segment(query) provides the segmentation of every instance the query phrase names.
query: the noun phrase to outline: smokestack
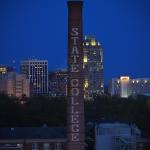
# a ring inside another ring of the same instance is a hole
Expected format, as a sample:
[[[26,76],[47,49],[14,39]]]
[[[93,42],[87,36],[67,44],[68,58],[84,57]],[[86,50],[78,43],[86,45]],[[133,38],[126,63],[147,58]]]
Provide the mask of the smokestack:
[[[68,1],[68,75],[69,73],[68,82],[68,90],[67,88],[68,97],[67,122],[67,126],[68,150],[84,150],[85,148],[85,140],[84,121],[84,99],[83,82],[84,78],[83,71],[83,52],[82,41],[83,37],[82,28],[82,11],[83,3],[82,1],[78,1],[72,0],[74,1]]]

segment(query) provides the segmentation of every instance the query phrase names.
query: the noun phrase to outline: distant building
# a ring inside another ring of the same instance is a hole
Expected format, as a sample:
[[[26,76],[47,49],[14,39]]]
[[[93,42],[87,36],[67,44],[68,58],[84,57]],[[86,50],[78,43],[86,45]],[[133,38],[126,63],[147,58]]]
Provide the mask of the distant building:
[[[16,74],[16,72],[11,72],[14,70],[6,70],[6,68],[2,68],[4,69],[0,69],[1,70],[0,73],[1,78],[0,79],[0,92],[2,92],[8,95],[9,96],[14,96],[20,98],[22,98],[22,96],[30,97],[31,93],[30,88],[31,90],[30,86],[30,83],[28,79],[27,79],[25,75],[21,74]]]
[[[66,145],[67,141],[66,136],[66,132],[64,128],[56,128],[58,127],[53,128],[43,127],[44,128],[36,127],[23,127],[21,128],[0,128],[0,150],[66,150]]]
[[[15,96],[18,97],[24,97],[22,96],[30,97],[31,95],[31,89],[29,79],[26,78],[26,75],[22,74],[20,74],[16,76],[15,91]]]
[[[130,79],[130,77],[126,76],[122,76],[124,77],[117,78],[113,78],[109,83],[109,93],[112,95],[110,96],[117,95],[121,97],[126,98],[130,96],[143,95],[150,94],[150,78],[142,78]]]
[[[29,60],[25,60],[21,61],[20,70],[21,74],[25,74],[26,76],[29,80],[32,86],[32,93],[36,95],[43,95],[48,94],[48,61],[46,60],[42,60],[33,59]]]
[[[58,96],[67,96],[67,78],[68,76],[67,71],[52,71],[54,72],[49,72],[49,95],[51,96],[55,96],[53,97]]]
[[[0,76],[3,74],[8,74],[6,73],[13,72],[14,71],[13,67],[12,67],[5,65],[0,65]]]
[[[83,47],[84,57],[83,61],[84,75],[85,80],[84,82],[84,86],[85,98],[88,98],[93,97],[93,94],[100,95],[104,94],[104,74],[103,57],[103,50],[100,42],[97,41],[94,37],[90,36],[85,36],[85,38],[83,42]]]
[[[7,78],[4,82],[6,86],[5,93],[9,95],[7,96],[14,96],[20,98],[24,97],[22,96],[30,97],[31,93],[31,89],[29,79],[28,80],[24,74],[17,74],[13,72],[10,73],[9,72]]]
[[[0,65],[0,92],[5,92],[6,90],[6,84],[5,81],[6,83],[8,73],[13,72],[14,71],[13,67],[10,67],[6,65]]]
[[[138,144],[139,138],[140,140],[141,133],[139,129],[134,125],[130,125],[122,123],[101,123],[97,125],[96,124],[95,131],[95,150],[137,150]]]

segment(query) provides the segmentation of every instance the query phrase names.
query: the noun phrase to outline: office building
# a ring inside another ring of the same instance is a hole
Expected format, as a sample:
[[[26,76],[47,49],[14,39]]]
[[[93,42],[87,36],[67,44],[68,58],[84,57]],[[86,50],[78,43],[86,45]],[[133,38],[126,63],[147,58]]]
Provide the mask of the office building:
[[[32,60],[25,60],[21,61],[20,70],[21,74],[25,74],[26,76],[29,80],[31,84],[32,88],[32,93],[35,95],[43,95],[48,94],[48,61],[46,60],[42,60],[32,59],[34,60],[30,59]]]
[[[122,123],[99,123],[101,124],[97,124],[95,128],[95,150],[137,150],[138,144],[141,134],[140,130],[134,125],[130,125]]]
[[[93,97],[93,95],[100,95],[104,94],[104,74],[103,57],[103,51],[101,43],[96,40],[93,36],[85,36],[83,43],[83,47],[84,57],[83,61],[84,75],[84,89],[85,95],[84,95],[86,99]]]
[[[145,95],[150,94],[150,78],[138,78],[132,79],[128,76],[122,76],[124,77],[117,78],[113,78],[109,83],[109,94],[110,92],[111,96],[116,95],[121,97],[126,98],[130,96]]]
[[[0,150],[66,150],[67,141],[66,136],[66,129],[64,128],[52,127],[54,128],[44,127],[18,127],[16,128],[0,128]]]
[[[8,74],[6,73],[13,72],[14,71],[13,67],[12,67],[5,65],[0,65],[0,76],[1,77],[1,75]],[[0,79],[1,79],[1,78],[0,78]]]
[[[49,72],[49,95],[53,97],[62,96],[67,96],[67,78],[68,76],[67,71],[59,70],[57,71],[55,71]]]
[[[14,71],[13,67],[10,67],[6,65],[0,65],[0,92],[5,92],[6,90],[6,82],[8,73],[13,72]]]
[[[20,98],[25,97],[23,96],[30,97],[31,93],[31,89],[29,79],[28,80],[24,74],[17,74],[14,72],[10,72],[12,73],[8,73],[7,78],[8,79],[4,80],[5,86],[6,84],[4,91],[8,96],[14,96]]]
[[[18,74],[20,75],[16,75],[15,88],[15,96],[18,97],[24,97],[22,96],[30,97],[31,93],[31,88],[29,79],[26,78],[26,75],[22,74]]]

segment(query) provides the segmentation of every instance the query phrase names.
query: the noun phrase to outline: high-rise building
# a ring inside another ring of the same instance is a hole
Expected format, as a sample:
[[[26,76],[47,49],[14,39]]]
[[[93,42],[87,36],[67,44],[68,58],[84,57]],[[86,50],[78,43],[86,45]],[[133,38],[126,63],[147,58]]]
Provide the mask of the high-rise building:
[[[31,84],[32,88],[32,92],[35,96],[36,94],[39,95],[43,95],[48,94],[48,61],[46,60],[42,60],[33,59],[29,60],[25,60],[21,61],[20,70],[21,74],[25,74],[29,80]]]
[[[15,96],[18,97],[24,97],[22,96],[30,97],[31,93],[31,90],[30,83],[29,79],[26,78],[26,75],[22,74],[18,74],[17,76],[16,74],[15,87]]]
[[[60,71],[55,71],[49,72],[49,95],[51,96],[55,96],[53,97],[58,96],[67,96],[67,79],[68,75],[67,71],[58,70]]]
[[[8,72],[9,73],[14,71],[13,67],[10,67],[6,65],[0,65],[0,92],[6,92],[6,81],[8,76]]]
[[[150,94],[150,78],[142,78],[130,79],[130,77],[128,76],[122,76],[124,77],[117,78],[113,78],[109,83],[109,94],[110,92],[111,96],[116,95],[121,97],[126,98],[130,96],[143,95]]]
[[[22,96],[30,97],[31,92],[30,89],[30,84],[29,79],[27,79],[25,75],[21,74],[17,74],[14,72],[11,72],[7,73],[6,77],[1,80],[1,92],[3,92],[7,94],[9,96],[14,96],[20,98],[24,97]]]
[[[99,42],[92,36],[85,36],[83,43],[83,47],[84,57],[83,61],[84,75],[84,86],[85,98],[89,98],[93,96],[94,94],[99,95],[105,94],[104,93],[104,74],[103,57],[103,50],[100,42]]]

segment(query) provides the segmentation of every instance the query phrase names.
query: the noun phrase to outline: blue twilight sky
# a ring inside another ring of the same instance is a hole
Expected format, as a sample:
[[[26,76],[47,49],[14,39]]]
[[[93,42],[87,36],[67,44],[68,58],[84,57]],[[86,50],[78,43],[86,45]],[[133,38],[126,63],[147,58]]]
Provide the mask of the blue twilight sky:
[[[83,24],[84,34],[93,35],[102,43],[104,51],[104,61],[105,83],[107,83],[110,78],[122,75],[128,75],[134,78],[139,77],[150,77],[150,0],[84,0],[84,26]],[[19,68],[19,63],[21,59],[31,58],[48,59],[49,63],[49,70],[53,70],[61,68],[66,68],[67,64],[67,3],[66,5],[67,0],[0,0],[0,49],[1,55],[0,60],[0,64],[5,64],[12,65],[12,61],[15,60],[17,68]]]

